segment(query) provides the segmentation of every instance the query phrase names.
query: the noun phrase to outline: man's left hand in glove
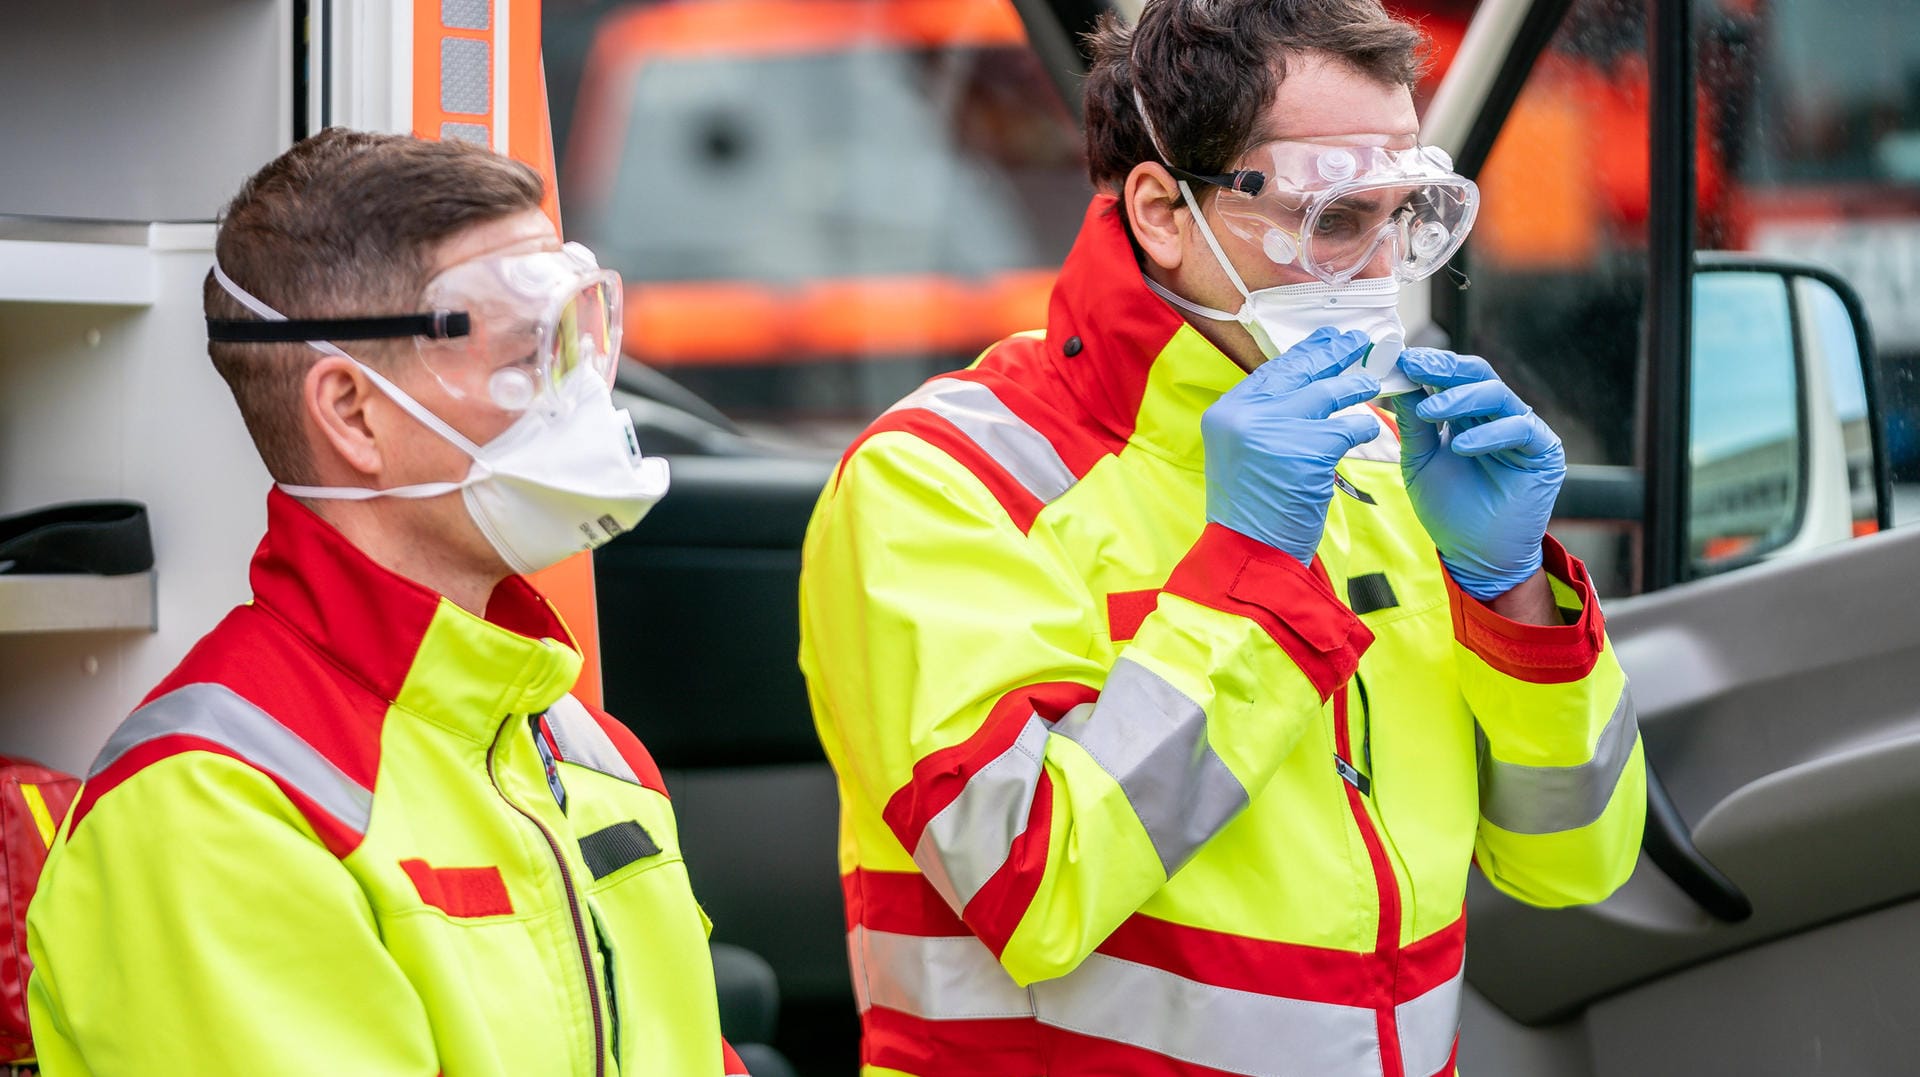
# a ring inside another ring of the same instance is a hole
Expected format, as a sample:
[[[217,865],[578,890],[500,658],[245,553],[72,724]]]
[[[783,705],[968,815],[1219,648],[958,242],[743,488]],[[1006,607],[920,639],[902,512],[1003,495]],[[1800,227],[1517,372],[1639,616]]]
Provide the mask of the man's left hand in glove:
[[[1542,541],[1567,467],[1560,437],[1496,375],[1485,359],[1429,348],[1407,348],[1399,357],[1399,368],[1428,391],[1406,393],[1390,399],[1399,429],[1403,478],[1417,514],[1435,542],[1445,566],[1462,590],[1484,603],[1496,599],[1535,576],[1542,566]]]

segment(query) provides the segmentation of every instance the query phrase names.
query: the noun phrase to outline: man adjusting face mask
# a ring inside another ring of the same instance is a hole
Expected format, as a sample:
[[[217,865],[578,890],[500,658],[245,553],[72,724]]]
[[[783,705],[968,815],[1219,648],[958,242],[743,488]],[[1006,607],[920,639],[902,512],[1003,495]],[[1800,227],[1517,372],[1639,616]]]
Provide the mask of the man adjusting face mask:
[[[214,276],[224,290],[265,321],[208,320],[212,340],[298,342],[354,361],[377,387],[414,418],[467,454],[474,461],[464,479],[381,489],[280,485],[291,496],[322,499],[429,498],[460,491],[469,514],[502,560],[517,573],[539,571],[579,551],[594,549],[634,526],[665,493],[670,479],[664,459],[642,456],[629,415],[613,406],[610,388],[620,346],[622,289],[618,273],[600,269],[588,248],[571,242],[561,250],[489,256],[454,265],[433,278],[422,295],[426,313],[384,318],[292,322],[250,294],[215,265]],[[450,396],[497,409],[511,424],[483,445],[476,444],[375,370],[331,341],[415,337],[418,359]]]
[[[1132,96],[1149,138],[1174,177],[1204,241],[1244,301],[1238,313],[1195,304],[1149,278],[1146,286],[1173,304],[1201,317],[1241,323],[1267,358],[1273,358],[1321,327],[1364,332],[1373,344],[1361,368],[1381,382],[1383,396],[1406,392],[1416,387],[1395,365],[1406,341],[1397,306],[1401,284],[1421,280],[1438,271],[1466,239],[1476,215],[1479,197],[1476,184],[1452,171],[1448,155],[1434,147],[1393,148],[1365,143],[1276,140],[1257,145],[1228,174],[1200,175],[1175,166],[1137,89]],[[1218,188],[1214,206],[1225,228],[1258,248],[1272,263],[1311,274],[1317,281],[1250,290],[1222,247],[1192,191],[1193,182]]]

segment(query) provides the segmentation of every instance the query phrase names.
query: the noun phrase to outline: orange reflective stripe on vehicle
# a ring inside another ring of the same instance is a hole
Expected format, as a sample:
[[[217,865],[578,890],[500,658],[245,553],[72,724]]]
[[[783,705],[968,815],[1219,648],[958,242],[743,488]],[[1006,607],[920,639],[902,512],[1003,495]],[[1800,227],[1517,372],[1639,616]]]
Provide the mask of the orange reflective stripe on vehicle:
[[[629,282],[626,291],[624,336],[629,352],[654,365],[731,365],[951,351],[972,352],[992,340],[1042,323],[1054,275],[1051,270],[1015,270],[973,280],[933,274],[815,280],[791,287],[755,282]]]
[[[494,53],[498,28],[490,0],[414,0],[412,21],[413,129],[420,137],[437,139],[456,139],[494,148],[496,141],[496,82]]]
[[[859,0],[731,0],[723,3],[666,3],[632,8],[609,21],[596,40],[595,50],[639,60],[651,56],[721,54],[728,56],[844,49],[867,44],[934,47],[1017,45],[1025,43],[1024,27],[1011,3],[976,0],[917,0],[880,4]]]

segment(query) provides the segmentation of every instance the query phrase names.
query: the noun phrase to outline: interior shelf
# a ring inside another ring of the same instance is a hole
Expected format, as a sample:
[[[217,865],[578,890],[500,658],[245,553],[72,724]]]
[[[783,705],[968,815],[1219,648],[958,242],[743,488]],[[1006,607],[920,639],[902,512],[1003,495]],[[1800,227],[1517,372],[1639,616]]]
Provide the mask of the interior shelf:
[[[152,305],[158,294],[158,276],[147,224],[0,217],[0,302],[37,302],[140,306]]]
[[[148,572],[113,576],[87,575],[0,575],[0,633],[111,630],[155,630],[157,626],[155,604],[155,574]]]

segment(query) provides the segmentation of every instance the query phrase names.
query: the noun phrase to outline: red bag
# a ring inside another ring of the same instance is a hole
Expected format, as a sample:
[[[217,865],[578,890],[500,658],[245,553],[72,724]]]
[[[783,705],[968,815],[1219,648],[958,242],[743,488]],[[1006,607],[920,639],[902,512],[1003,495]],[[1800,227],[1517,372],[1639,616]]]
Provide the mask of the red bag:
[[[26,1000],[27,983],[31,968],[26,941],[26,914],[54,837],[82,784],[79,779],[23,759],[0,756],[0,872],[4,872],[4,888],[0,890],[0,900],[4,900],[4,946],[0,948],[0,1062],[31,1061],[34,1057]]]

